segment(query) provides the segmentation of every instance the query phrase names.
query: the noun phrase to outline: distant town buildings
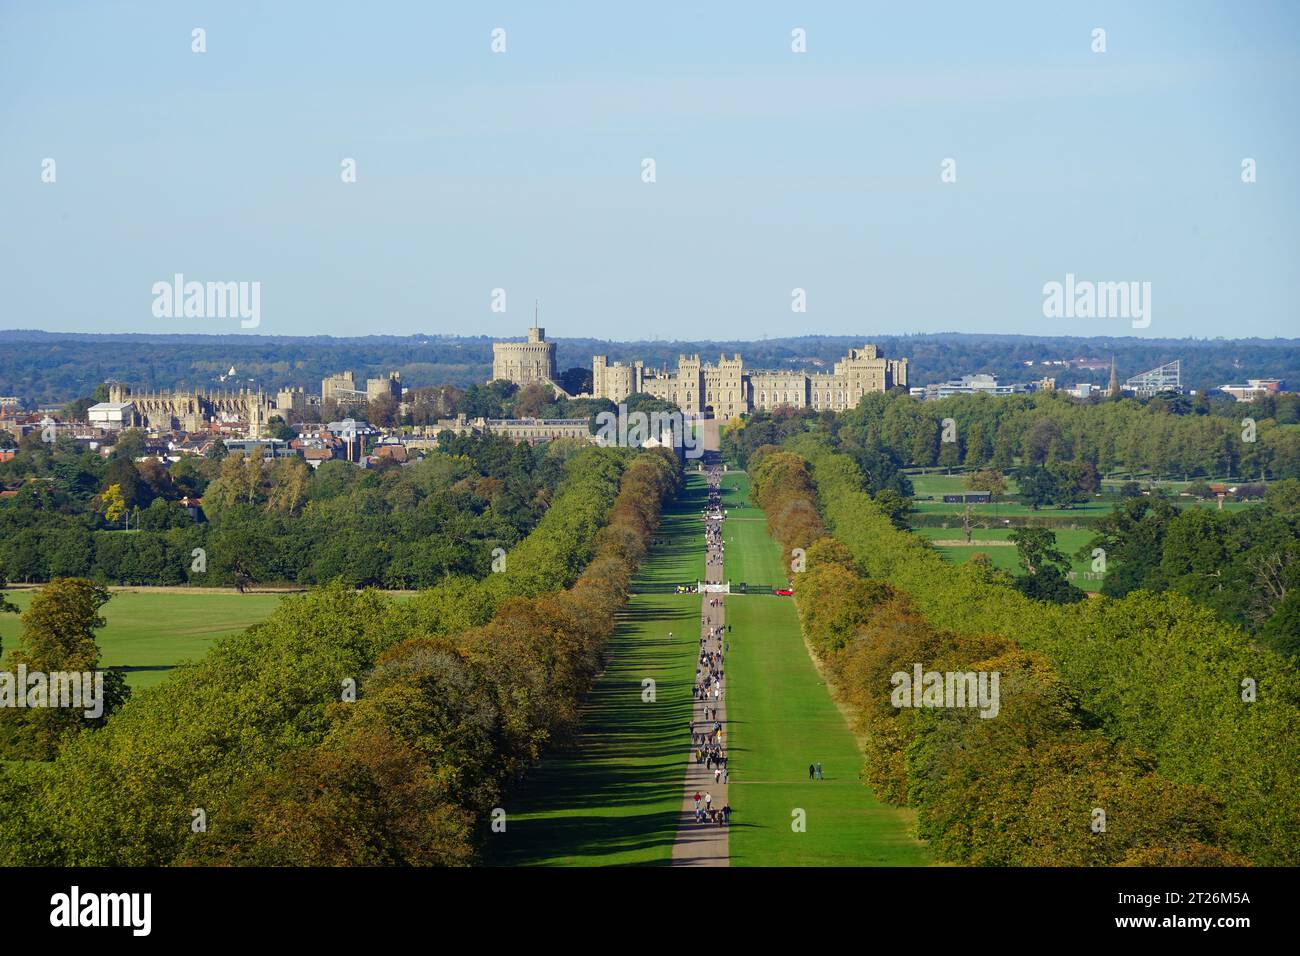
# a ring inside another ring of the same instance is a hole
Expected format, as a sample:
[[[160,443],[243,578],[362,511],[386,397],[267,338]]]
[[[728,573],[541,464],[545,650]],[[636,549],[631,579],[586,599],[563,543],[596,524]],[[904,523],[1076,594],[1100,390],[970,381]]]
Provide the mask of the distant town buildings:
[[[223,423],[244,426],[249,437],[257,437],[265,434],[270,417],[277,412],[275,402],[259,390],[219,391],[211,392],[202,389],[191,391],[136,391],[120,383],[110,383],[108,402],[95,406],[97,415],[106,420],[120,420],[118,427],[141,427],[164,431],[198,432]]]
[[[922,387],[909,390],[914,396],[927,400],[935,400],[961,394],[974,394],[1005,395],[1028,392],[1034,390],[1033,386],[1024,384],[1000,384],[996,376],[991,374],[980,373],[973,375],[968,375],[942,383],[932,383]]]
[[[527,442],[531,444],[565,438],[575,438],[593,442],[589,420],[585,418],[569,419],[546,419],[530,418],[508,419],[469,418],[463,414],[451,419],[441,420],[435,424],[416,429],[417,434],[424,434],[427,438],[448,430],[456,435],[481,434],[497,434],[518,442]]]
[[[134,406],[129,402],[102,402],[91,406],[87,412],[88,421],[90,425],[113,431],[117,431],[131,426],[134,415]]]
[[[1220,386],[1219,390],[1233,397],[1239,402],[1250,402],[1260,397],[1281,392],[1283,383],[1281,379],[1272,378],[1268,379],[1248,379],[1246,383],[1238,385],[1228,384]]]
[[[402,391],[399,372],[395,371],[389,373],[387,377],[367,379],[364,389],[358,389],[352,371],[345,371],[323,379],[321,385],[321,402],[332,401],[344,407],[365,405],[381,397],[390,396],[400,402],[402,397]],[[292,404],[293,395],[290,393],[288,405]]]
[[[1128,379],[1123,386],[1123,391],[1131,393],[1139,397],[1150,397],[1163,392],[1182,393],[1180,359],[1141,373]]]
[[[107,401],[90,405],[83,422],[60,421],[60,408],[23,412],[17,396],[0,396],[0,427],[18,440],[38,429],[60,441],[70,437],[104,453],[123,429],[138,428],[148,431],[142,453],[163,461],[213,453],[220,441],[228,452],[272,459],[299,456],[314,468],[325,462],[339,460],[364,466],[410,461],[425,449],[437,448],[440,435],[498,435],[517,442],[537,443],[564,439],[600,443],[587,418],[472,418],[462,415],[419,426],[394,427],[397,418],[384,413],[382,422],[366,422],[365,406],[391,397],[399,416],[411,412],[398,370],[366,380],[363,388],[350,370],[322,378],[319,398],[300,386],[282,388],[272,396],[259,390],[140,390],[110,381]],[[592,392],[571,397],[556,384],[556,347],[535,322],[524,341],[493,343],[493,377],[521,385],[546,384],[565,397],[601,398],[617,403],[642,393],[676,405],[685,414],[731,419],[757,411],[783,407],[838,411],[853,409],[864,395],[908,387],[908,359],[884,357],[872,343],[853,348],[831,366],[809,358],[800,370],[747,368],[740,354],[706,363],[697,355],[679,355],[676,368],[647,368],[642,361],[612,362],[604,355],[592,356]],[[1143,397],[1182,390],[1180,360],[1138,374],[1120,385],[1113,355],[1108,361],[1085,358],[1042,361],[1037,365],[1081,369],[1096,373],[1109,366],[1108,386],[1083,382],[1062,391],[1080,400],[1127,393]],[[935,400],[958,395],[1007,395],[1058,390],[1056,374],[1023,383],[1002,383],[994,374],[978,373],[909,389],[916,399]],[[1283,390],[1280,378],[1262,378],[1221,386],[1219,390],[1243,403]],[[296,434],[271,427],[271,419],[278,415]],[[321,412],[340,419],[320,425]]]

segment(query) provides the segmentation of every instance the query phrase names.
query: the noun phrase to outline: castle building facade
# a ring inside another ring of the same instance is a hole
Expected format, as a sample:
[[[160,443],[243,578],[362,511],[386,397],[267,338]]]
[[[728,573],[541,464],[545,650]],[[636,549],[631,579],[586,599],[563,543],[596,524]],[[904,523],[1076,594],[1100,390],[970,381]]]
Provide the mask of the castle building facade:
[[[907,358],[887,359],[880,355],[875,345],[866,344],[860,349],[852,349],[828,372],[746,369],[739,353],[729,359],[721,355],[717,364],[702,362],[698,355],[679,356],[677,370],[648,370],[640,360],[629,365],[620,362],[610,363],[606,355],[593,356],[593,396],[621,402],[634,393],[644,393],[676,404],[685,414],[709,414],[725,420],[760,409],[769,411],[780,406],[842,411],[855,407],[862,395],[907,386]]]
[[[274,400],[260,391],[241,390],[237,391],[134,391],[127,385],[112,383],[109,388],[109,404],[131,405],[129,426],[161,430],[204,431],[214,424],[247,423],[250,438],[261,437],[267,433],[269,419],[277,410]]]
[[[493,380],[505,380],[520,385],[554,383],[557,376],[556,371],[555,343],[546,341],[544,329],[535,325],[528,330],[527,340],[523,342],[493,342]]]

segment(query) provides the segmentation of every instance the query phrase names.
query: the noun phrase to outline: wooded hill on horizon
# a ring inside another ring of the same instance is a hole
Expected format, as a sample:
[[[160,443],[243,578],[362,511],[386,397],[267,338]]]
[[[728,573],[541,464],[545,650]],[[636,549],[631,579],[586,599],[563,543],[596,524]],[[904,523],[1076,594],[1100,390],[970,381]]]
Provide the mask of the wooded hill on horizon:
[[[446,384],[464,386],[485,381],[491,373],[493,337],[428,335],[358,337],[170,334],[103,334],[0,330],[0,394],[15,395],[31,405],[61,402],[91,393],[102,381],[118,380],[139,388],[259,388],[269,391],[296,384],[314,391],[323,377],[347,369],[364,378],[399,370],[403,385],[414,388]],[[1223,339],[1047,336],[959,333],[892,335],[866,333],[856,336],[805,335],[755,340],[609,340],[547,336],[557,343],[557,367],[590,369],[592,354],[606,354],[612,362],[641,360],[650,367],[675,366],[679,354],[699,354],[707,361],[739,352],[749,368],[828,368],[850,348],[873,342],[889,357],[907,357],[912,386],[970,375],[989,372],[1008,384],[1055,376],[1059,388],[1082,382],[1107,383],[1110,357],[1115,356],[1120,380],[1176,359],[1181,360],[1184,388],[1202,390],[1254,378],[1278,378],[1292,384],[1300,380],[1300,339]],[[1041,363],[1079,359],[1106,363],[1104,367],[1086,368]]]

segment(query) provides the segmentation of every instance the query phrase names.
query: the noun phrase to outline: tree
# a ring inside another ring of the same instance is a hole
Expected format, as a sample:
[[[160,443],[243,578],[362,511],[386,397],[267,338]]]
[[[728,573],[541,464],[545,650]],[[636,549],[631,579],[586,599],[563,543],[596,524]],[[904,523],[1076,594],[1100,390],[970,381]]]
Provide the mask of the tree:
[[[1030,465],[1044,465],[1062,438],[1061,428],[1054,419],[1045,417],[1037,420],[1030,428],[1025,440],[1025,458]]]
[[[514,412],[516,417],[525,418],[536,418],[541,416],[542,409],[554,400],[554,392],[550,387],[539,383],[530,383],[517,392],[514,399]]]
[[[1003,495],[1006,490],[1006,480],[1004,474],[995,468],[975,472],[968,476],[966,481],[967,487],[974,491],[987,493],[993,498]]]
[[[82,673],[93,673],[98,670],[100,651],[93,633],[105,623],[99,612],[111,596],[105,588],[89,580],[74,578],[55,578],[34,595],[28,609],[23,613],[20,643],[10,654],[9,666],[15,673],[21,665],[30,673],[45,674],[52,695],[55,673],[69,673],[79,680]],[[56,706],[52,699],[47,706],[14,711],[0,711],[1,718],[9,725],[8,741],[29,758],[50,759],[57,751],[65,736],[76,733],[88,726],[98,726],[127,699],[130,693],[120,672],[110,671],[102,673],[103,701],[102,713],[95,717],[86,717],[90,702],[82,709]]]
[[[8,585],[3,573],[0,571],[0,613],[18,613],[20,608],[9,600],[7,596],[4,592]],[[0,643],[0,653],[3,649],[3,645]]]
[[[991,453],[990,442],[985,424],[977,420],[966,430],[965,453],[965,464],[969,467],[981,467],[986,464]]]
[[[1055,603],[1074,603],[1084,599],[1084,593],[1068,581],[1070,561],[1056,546],[1055,533],[1046,528],[1017,528],[1012,531],[1009,538],[1016,546],[1020,564],[1026,574],[1016,579],[1016,588],[1028,597]]]
[[[269,418],[267,423],[272,438],[288,442],[291,441],[297,437],[297,431],[291,426],[286,421],[281,415],[274,415]]]
[[[390,394],[382,394],[371,400],[368,405],[367,410],[368,421],[377,427],[388,428],[397,426],[400,408],[398,400]]]
[[[950,475],[953,468],[960,466],[962,459],[961,443],[957,441],[941,442],[938,459],[938,464],[946,469]]]
[[[1052,566],[1064,571],[1069,569],[1069,560],[1056,546],[1056,537],[1054,532],[1045,528],[1016,528],[1011,531],[1009,539],[1017,548],[1020,566],[1028,574],[1035,574],[1047,566]]]
[[[268,510],[278,511],[285,514],[296,514],[306,502],[308,486],[312,475],[310,468],[303,459],[296,457],[278,459],[270,469],[271,490],[268,495],[266,506]]]
[[[146,437],[143,431],[139,429],[125,429],[119,433],[112,450],[113,457],[132,461],[144,455]]]
[[[1010,422],[1005,422],[998,427],[994,448],[989,464],[994,468],[1005,472],[1014,466],[1017,446],[1016,432]]]
[[[1273,614],[1264,624],[1259,633],[1259,640],[1279,653],[1300,663],[1300,590],[1292,590],[1276,608]]]
[[[1292,478],[1271,482],[1265,493],[1265,503],[1279,514],[1290,515],[1300,514],[1300,479]]]
[[[908,529],[908,517],[912,504],[911,500],[902,496],[892,489],[885,489],[876,494],[873,499],[875,503],[893,524],[897,529]]]
[[[114,524],[125,519],[129,512],[122,491],[120,484],[111,484],[100,496],[100,508],[107,521]]]
[[[123,457],[115,457],[110,461],[104,477],[104,487],[117,485],[122,498],[128,508],[146,507],[155,496],[153,491],[143,479],[134,460]]]
[[[1093,526],[1095,535],[1085,548],[1090,551],[1100,547],[1106,556],[1107,568],[1101,591],[1109,597],[1119,597],[1139,588],[1158,590],[1164,586],[1160,568],[1164,547],[1164,539],[1168,525],[1179,513],[1169,502],[1147,497],[1129,498],[1109,514],[1097,519]]]
[[[1022,499],[1033,510],[1049,505],[1054,499],[1057,493],[1055,478],[1045,467],[1038,465],[1022,470],[1018,480],[1019,493]]]
[[[561,388],[570,395],[591,394],[593,386],[593,370],[591,366],[567,368],[559,377],[558,383]]]

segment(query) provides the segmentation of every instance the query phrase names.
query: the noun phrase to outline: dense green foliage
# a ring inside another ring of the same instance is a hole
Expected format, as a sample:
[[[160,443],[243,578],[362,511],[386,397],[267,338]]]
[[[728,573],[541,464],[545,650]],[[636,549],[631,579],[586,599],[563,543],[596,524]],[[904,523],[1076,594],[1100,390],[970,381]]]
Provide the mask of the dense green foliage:
[[[100,649],[93,634],[104,622],[99,612],[111,595],[103,588],[84,579],[56,579],[38,593],[22,616],[21,640],[7,658],[6,678],[24,668],[28,674],[39,673],[45,676],[48,706],[21,709],[6,707],[0,711],[0,759],[51,759],[65,740],[87,729],[99,728],[131,694],[120,671],[101,671],[102,691],[98,715],[85,716],[92,703],[83,697],[84,708],[70,708],[56,705],[51,675],[59,672],[78,675],[100,673]],[[14,695],[28,695],[28,689],[15,681]]]
[[[1300,683],[1293,667],[1182,595],[1135,592],[1124,598],[1051,605],[1020,594],[1008,577],[975,562],[957,568],[947,565],[923,540],[897,529],[873,502],[853,461],[813,434],[789,443],[798,456],[770,455],[755,475],[756,493],[769,514],[795,513],[813,478],[820,511],[839,543],[828,557],[819,557],[818,530],[808,518],[787,546],[809,547],[809,573],[838,578],[833,587],[817,587],[815,575],[800,580],[795,592],[813,617],[809,640],[825,648],[860,655],[878,679],[862,692],[861,707],[887,708],[894,723],[870,726],[881,742],[866,775],[889,796],[917,804],[923,831],[943,857],[973,862],[1052,862],[1031,849],[1057,833],[1089,838],[1087,811],[1109,794],[1136,828],[1114,851],[1093,859],[1085,850],[1105,841],[1061,847],[1056,862],[1118,862],[1131,854],[1164,853],[1189,861],[1224,859],[1203,847],[1214,844],[1259,863],[1286,864],[1300,859]],[[893,712],[888,706],[888,674],[919,661],[939,669],[1001,670],[1004,713],[998,718],[924,711]],[[859,575],[892,589],[873,603],[852,581]],[[847,670],[839,683],[853,694],[863,675]],[[966,759],[977,743],[989,748],[984,762]],[[798,474],[803,459],[812,464],[811,476]],[[988,840],[1001,841],[994,851],[978,846]],[[879,621],[882,630],[867,633],[870,621]],[[911,642],[894,653],[891,641]]]
[[[219,643],[203,661],[131,700],[104,729],[69,742],[51,765],[9,765],[0,778],[0,851],[8,864],[139,865],[187,862],[254,864],[453,864],[469,862],[489,812],[546,744],[572,732],[579,700],[602,665],[602,650],[664,501],[678,487],[679,471],[669,456],[588,449],[568,462],[564,484],[535,530],[508,554],[506,570],[483,579],[456,578],[403,602],[334,584],[284,602],[266,622]]]
[[[431,586],[450,574],[486,574],[495,548],[509,549],[520,541],[543,515],[570,458],[585,446],[567,440],[532,446],[489,435],[449,439],[440,449],[411,464],[364,470],[342,461],[327,462],[314,471],[296,457],[269,462],[232,455],[220,460],[186,459],[167,469],[154,460],[132,461],[129,433],[108,461],[65,444],[52,448],[25,439],[25,452],[0,467],[0,477],[26,478],[16,495],[0,502],[0,572],[15,582],[43,581],[58,576],[83,576],[111,584],[146,585],[318,584],[338,578],[350,585],[405,589]],[[205,522],[195,523],[178,501],[183,495],[202,496]],[[205,559],[196,563],[195,549],[203,549]]]
[[[1016,463],[1031,466],[1069,464],[1079,468],[1090,466],[1100,474],[1119,473],[1182,477],[1238,475],[1253,477],[1300,477],[1300,434],[1297,395],[1276,396],[1251,404],[1160,398],[1082,403],[1054,393],[998,397],[961,395],[926,403],[903,395],[878,393],[865,396],[856,408],[839,416],[830,424],[848,454],[857,455],[857,449],[880,449],[906,466],[963,465],[1009,469]],[[1252,417],[1258,426],[1254,442],[1243,439],[1242,419]],[[952,419],[954,441],[945,443],[940,423]]]
[[[1293,627],[1300,604],[1300,514],[1289,503],[1300,481],[1290,479],[1272,485],[1264,507],[1232,512],[1203,509],[1180,511],[1160,499],[1135,498],[1092,525],[1095,536],[1086,549],[1102,548],[1108,564],[1100,593],[1117,598],[1139,589],[1178,592],[1215,611],[1224,621],[1256,633],[1260,639],[1288,657],[1300,656],[1300,632]]]

